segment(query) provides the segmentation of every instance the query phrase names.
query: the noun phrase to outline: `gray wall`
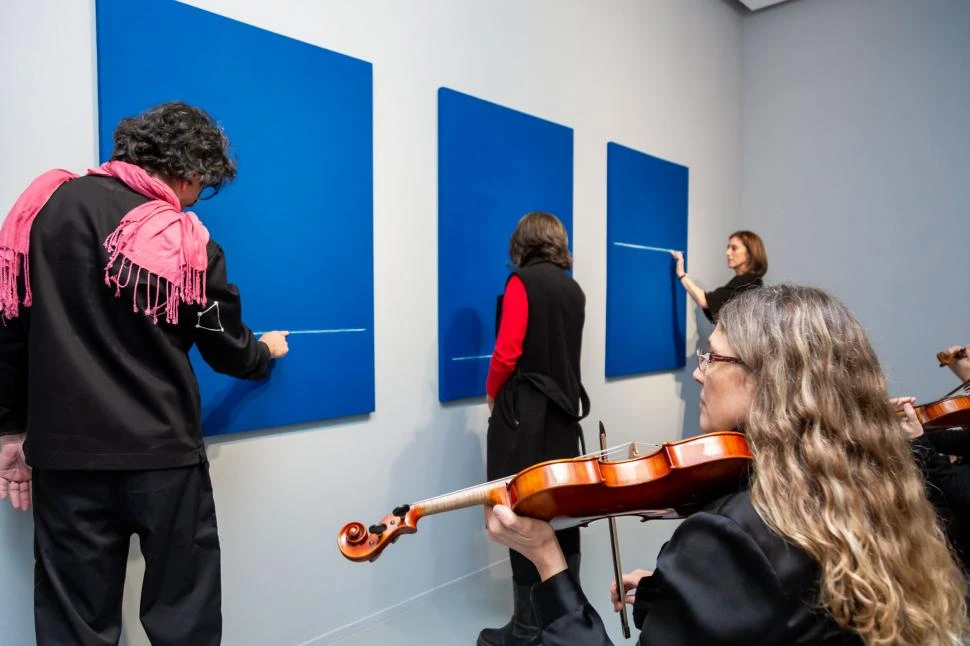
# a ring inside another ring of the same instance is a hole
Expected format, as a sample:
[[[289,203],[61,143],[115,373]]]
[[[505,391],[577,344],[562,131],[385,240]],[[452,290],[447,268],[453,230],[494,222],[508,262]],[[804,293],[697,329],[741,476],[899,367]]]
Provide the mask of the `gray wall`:
[[[926,397],[941,393],[953,380],[933,363],[934,351],[970,339],[967,327],[965,234],[970,163],[970,2],[963,0],[798,0],[743,19],[721,0],[472,2],[382,1],[307,3],[296,0],[193,0],[191,4],[374,62],[375,68],[375,261],[377,412],[366,419],[344,420],[284,433],[254,433],[213,441],[210,448],[224,554],[226,644],[298,644],[343,632],[343,627],[500,560],[504,552],[485,543],[478,509],[425,519],[420,534],[403,539],[374,565],[347,564],[332,548],[336,531],[346,520],[375,520],[395,504],[457,489],[481,480],[484,405],[441,406],[436,402],[435,319],[435,89],[442,84],[575,127],[575,274],[589,296],[583,370],[595,407],[586,437],[595,438],[595,418],[606,421],[612,441],[669,439],[693,428],[696,395],[687,372],[604,382],[603,375],[605,314],[605,141],[613,140],[690,166],[690,273],[709,288],[726,282],[722,248],[729,231],[746,226],[764,235],[771,259],[770,280],[814,283],[841,295],[869,329],[899,391]],[[54,165],[79,170],[96,161],[93,0],[6,0],[0,8],[0,141],[0,210],[9,205],[29,178]],[[32,644],[30,518],[0,508],[0,643]],[[134,627],[140,557],[134,552],[124,618]],[[651,533],[637,547],[652,554],[662,538]],[[689,320],[690,350],[706,328]],[[134,628],[129,643],[145,643]]]
[[[722,0],[615,0],[604,4],[580,0],[408,0],[308,2],[301,0],[191,0],[193,5],[374,63],[374,172],[376,412],[371,416],[287,430],[224,437],[208,443],[223,552],[225,643],[234,646],[328,643],[363,623],[377,621],[386,609],[502,560],[508,552],[486,542],[479,508],[424,519],[418,535],[404,537],[372,565],[344,561],[334,548],[337,530],[350,519],[372,523],[396,505],[463,488],[484,479],[483,443],[487,416],[484,401],[442,406],[437,401],[436,323],[437,241],[436,90],[444,85],[575,128],[574,241],[575,275],[589,297],[582,370],[594,407],[585,435],[594,443],[596,419],[606,422],[612,445],[634,439],[653,442],[681,437],[686,417],[697,418],[688,374],[657,374],[605,383],[606,142],[612,140],[690,167],[689,244],[692,274],[708,286],[727,280],[722,251],[726,235],[741,222],[741,15]],[[28,179],[55,165],[80,171],[96,162],[93,0],[3,0],[0,4],[0,142],[0,209],[11,204]],[[0,643],[19,646],[32,644],[30,518],[0,508]],[[130,644],[146,644],[137,624],[137,598],[142,561],[136,550],[132,557],[124,612]],[[642,528],[633,522],[644,555],[654,555],[670,525]],[[227,250],[230,268],[246,261]],[[687,334],[695,341],[692,315]],[[589,532],[606,532],[601,522]]]
[[[965,0],[800,0],[749,16],[744,22],[743,221],[765,237],[770,259],[769,280],[816,284],[839,295],[867,327],[890,376],[891,390],[897,394],[913,394],[924,400],[937,397],[956,384],[951,373],[935,364],[935,352],[954,344],[970,342],[967,244],[970,238],[970,2]]]

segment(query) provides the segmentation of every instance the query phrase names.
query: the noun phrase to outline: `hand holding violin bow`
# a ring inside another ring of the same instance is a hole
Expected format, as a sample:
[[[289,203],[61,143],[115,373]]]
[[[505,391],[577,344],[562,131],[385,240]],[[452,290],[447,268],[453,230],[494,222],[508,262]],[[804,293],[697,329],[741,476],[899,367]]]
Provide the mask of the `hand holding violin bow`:
[[[623,604],[633,605],[635,601],[635,591],[644,577],[652,576],[653,570],[636,569],[628,573],[622,574],[622,580],[624,588],[624,598],[621,604],[616,582],[611,583],[610,592],[613,609],[618,612],[623,608]]]

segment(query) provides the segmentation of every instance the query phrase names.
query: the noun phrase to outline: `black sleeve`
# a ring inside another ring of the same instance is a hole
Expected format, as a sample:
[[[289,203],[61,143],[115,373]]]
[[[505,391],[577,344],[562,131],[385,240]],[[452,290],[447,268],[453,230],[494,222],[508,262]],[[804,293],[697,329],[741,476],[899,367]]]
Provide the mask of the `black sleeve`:
[[[268,377],[271,361],[269,349],[265,344],[258,342],[250,329],[242,322],[241,301],[238,288],[228,281],[224,251],[214,243],[209,244],[209,264],[206,277],[206,305],[198,310],[198,324],[195,328],[195,342],[203,359],[217,372],[243,379],[262,379]]]
[[[26,356],[26,332],[21,317],[6,320],[0,315],[0,436],[24,432],[26,425],[27,379]],[[20,317],[27,316],[22,307]]]
[[[781,643],[778,631],[783,630],[791,610],[787,595],[772,564],[756,541],[730,518],[700,511],[682,523],[658,559],[654,575],[641,583],[637,591],[638,600],[646,607],[646,616],[641,626],[640,646],[704,644],[712,646],[734,644],[758,644],[765,645]]]
[[[783,643],[778,631],[783,631],[791,611],[790,604],[772,565],[758,544],[733,521],[723,516],[699,512],[682,523],[658,559],[654,575],[643,580],[637,590],[637,604],[646,610],[638,643],[642,646],[720,646],[750,644],[770,645]],[[601,620],[573,581],[560,574],[537,586],[533,597],[538,618],[543,627],[542,642],[549,646],[610,645]]]
[[[711,323],[714,323],[720,310],[733,294],[733,289],[726,285],[709,292],[705,292],[705,296],[708,306],[703,311],[705,315]]]
[[[539,625],[543,627],[541,641],[544,646],[604,646],[614,644],[607,636],[606,630],[599,615],[588,601],[581,589],[567,569],[534,587],[532,599]]]
[[[761,278],[750,274],[746,274],[732,278],[726,285],[709,292],[705,292],[708,307],[703,310],[710,322],[715,323],[720,309],[730,300],[739,293],[747,289],[763,286],[763,282]]]
[[[938,508],[942,505],[956,516],[962,517],[970,512],[970,481],[966,476],[965,470],[955,468],[946,457],[938,453],[926,434],[912,441],[912,446],[916,455],[917,462],[929,488],[929,497]]]
[[[964,457],[970,457],[970,432],[961,429],[959,430],[946,430],[928,433],[923,436],[935,449],[939,453]]]

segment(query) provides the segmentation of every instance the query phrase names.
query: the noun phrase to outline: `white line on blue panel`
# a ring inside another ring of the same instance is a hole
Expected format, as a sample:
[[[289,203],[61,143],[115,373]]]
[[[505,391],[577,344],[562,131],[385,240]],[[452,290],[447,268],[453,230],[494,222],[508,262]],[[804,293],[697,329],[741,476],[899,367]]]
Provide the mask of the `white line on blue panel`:
[[[624,247],[643,250],[663,252],[669,253],[676,250],[670,249],[636,244],[620,242],[614,242],[613,245]]]
[[[289,330],[289,334],[293,335],[296,334],[322,334],[345,333],[353,333],[366,331],[366,328],[350,328],[346,329],[327,329],[305,330]],[[253,332],[257,335],[262,335],[268,333],[265,331]]]
[[[490,359],[492,355],[490,353],[485,355],[480,355],[457,357],[452,357],[451,360],[456,361],[477,360]]]

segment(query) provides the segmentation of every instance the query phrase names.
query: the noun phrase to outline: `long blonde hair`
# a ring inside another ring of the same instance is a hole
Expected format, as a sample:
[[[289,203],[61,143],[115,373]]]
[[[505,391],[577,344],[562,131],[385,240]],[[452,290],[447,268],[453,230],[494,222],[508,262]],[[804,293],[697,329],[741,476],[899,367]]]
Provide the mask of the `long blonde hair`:
[[[753,456],[752,502],[757,512],[773,530],[811,555],[821,565],[820,603],[839,625],[859,633],[867,646],[959,646],[966,631],[966,583],[928,499],[910,447],[889,404],[885,376],[860,324],[841,302],[818,289],[785,285],[745,291],[727,304],[719,314],[719,324],[732,348],[751,370],[758,385],[744,427]]]

